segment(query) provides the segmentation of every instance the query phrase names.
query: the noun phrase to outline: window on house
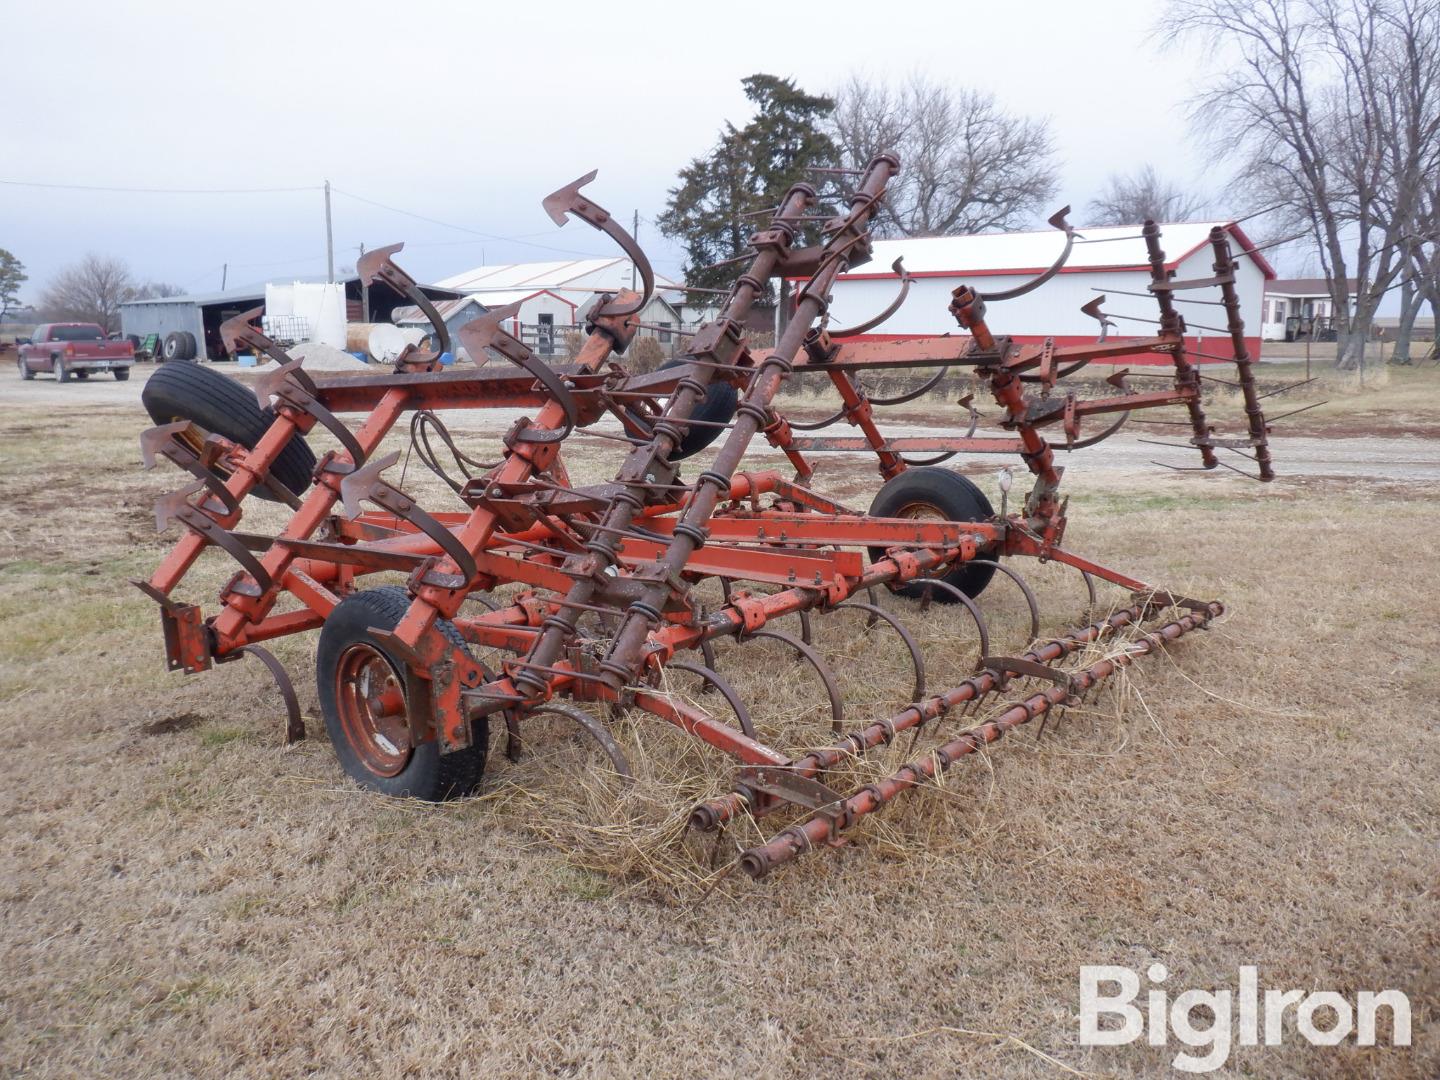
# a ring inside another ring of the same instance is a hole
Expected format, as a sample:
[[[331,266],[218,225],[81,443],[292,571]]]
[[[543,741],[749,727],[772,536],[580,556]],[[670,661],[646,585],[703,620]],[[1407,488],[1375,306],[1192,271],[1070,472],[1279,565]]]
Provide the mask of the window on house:
[[[658,334],[658,339],[661,344],[669,344],[671,340],[671,336],[670,329],[673,324],[669,321],[659,321],[657,324],[661,329]]]

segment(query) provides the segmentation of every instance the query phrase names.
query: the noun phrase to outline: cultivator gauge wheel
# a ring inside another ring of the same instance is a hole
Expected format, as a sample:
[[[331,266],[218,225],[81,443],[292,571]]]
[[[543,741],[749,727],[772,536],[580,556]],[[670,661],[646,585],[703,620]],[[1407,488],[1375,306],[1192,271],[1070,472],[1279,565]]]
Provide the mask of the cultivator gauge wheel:
[[[326,726],[344,770],[365,788],[432,799],[472,792],[485,768],[490,717],[505,723],[508,754],[521,758],[526,725],[543,718],[593,742],[622,781],[635,772],[612,728],[618,715],[668,724],[738,762],[731,791],[693,807],[691,827],[715,832],[740,815],[774,831],[736,864],[753,878],[848,835],[865,818],[1019,727],[1063,712],[1131,665],[1219,618],[1222,604],[1172,594],[1069,550],[1058,453],[1102,445],[1137,410],[1181,409],[1203,469],[1216,469],[1225,453],[1248,457],[1261,480],[1273,476],[1266,423],[1245,346],[1228,233],[1212,234],[1215,276],[1202,282],[1173,281],[1153,223],[1143,229],[1158,317],[1150,337],[1117,338],[1099,300],[1085,306],[1100,328],[1094,344],[1019,343],[990,329],[991,310],[1041,287],[1062,268],[1078,236],[1059,212],[1054,262],[1034,279],[988,297],[962,286],[949,299],[960,333],[937,338],[865,339],[904,302],[911,278],[897,263],[901,295],[876,316],[841,331],[829,329],[830,296],[838,276],[870,259],[869,223],[901,163],[884,153],[850,175],[853,187],[817,229],[817,191],[796,183],[750,238],[729,294],[676,360],[649,374],[629,374],[624,361],[655,283],[642,250],[583,190],[593,173],[544,199],[557,224],[573,216],[611,237],[636,263],[643,287],[599,296],[574,359],[554,365],[507,332],[507,312],[491,312],[458,332],[478,366],[439,369],[439,352],[410,348],[385,375],[317,378],[255,327],[260,308],[227,321],[222,339],[275,360],[251,394],[208,369],[181,365],[159,369],[145,400],[156,426],[141,437],[147,463],[173,462],[191,482],[160,501],[158,524],[183,530],[173,550],[141,589],[159,605],[170,668],[196,674],[278,637],[320,629],[315,675]],[[1219,436],[1208,418],[1175,293],[1205,288],[1224,312],[1247,423],[1243,435]],[[796,752],[778,747],[773,718],[740,691],[762,654],[770,679],[813,678],[821,715]],[[894,439],[881,429],[884,408],[914,400],[960,370],[977,388],[960,399],[952,435]],[[830,498],[814,482],[816,457],[835,451],[872,453],[883,482],[865,513]],[[1054,637],[1022,563],[1028,558],[1078,572],[1089,602],[1080,623]],[[1089,365],[1146,355],[1169,363],[1168,387],[1135,391],[1120,372],[1094,397],[1066,381]],[[407,416],[414,456],[457,496],[448,508],[422,506],[381,443]],[[744,327],[775,278],[798,280],[791,320],[772,346],[752,350]],[[975,481],[938,463],[973,454],[1013,456],[1031,480],[1012,508],[1012,471],[1001,470],[999,513]],[[389,245],[367,253],[360,274],[410,297],[448,346],[448,329]],[[237,564],[211,615],[175,596],[192,565],[212,548]],[[443,412],[501,407],[521,414],[501,440],[473,448],[446,428]],[[776,393],[794,380],[828,383],[842,408],[820,424],[789,420]],[[876,664],[879,649],[894,649],[900,678],[894,709],[849,701],[844,688]],[[571,484],[565,458],[596,438],[623,448],[623,461],[608,483]],[[889,776],[845,792],[840,770],[906,734],[912,758]],[[974,626],[975,664],[953,639],[929,664],[917,630],[943,618]],[[239,531],[251,495],[288,502],[290,520],[272,536]],[[864,375],[913,371],[918,388],[875,398]],[[793,468],[793,478],[756,462],[759,436]],[[304,438],[319,424],[339,446],[316,460]],[[829,629],[863,630],[838,664]],[[933,721],[977,712],[987,718],[955,735]],[[368,574],[400,572],[406,585],[364,588]],[[1108,611],[1096,583],[1119,589]],[[984,419],[975,401],[988,393],[995,409]]]

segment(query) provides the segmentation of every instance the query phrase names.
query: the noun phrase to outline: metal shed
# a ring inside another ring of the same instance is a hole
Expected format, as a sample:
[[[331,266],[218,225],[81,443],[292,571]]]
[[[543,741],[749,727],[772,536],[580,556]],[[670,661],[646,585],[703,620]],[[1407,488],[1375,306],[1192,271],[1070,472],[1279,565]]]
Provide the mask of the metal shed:
[[[154,333],[162,337],[174,331],[188,331],[196,337],[199,359],[217,360],[227,358],[219,332],[220,325],[227,319],[264,304],[265,283],[230,288],[220,292],[127,302],[120,306],[122,332],[142,337]],[[348,321],[388,322],[407,299],[380,281],[364,289],[357,276],[344,279]],[[420,288],[426,296],[435,301],[456,299],[463,295],[454,289],[425,285]],[[291,280],[316,282],[324,279],[309,278]]]

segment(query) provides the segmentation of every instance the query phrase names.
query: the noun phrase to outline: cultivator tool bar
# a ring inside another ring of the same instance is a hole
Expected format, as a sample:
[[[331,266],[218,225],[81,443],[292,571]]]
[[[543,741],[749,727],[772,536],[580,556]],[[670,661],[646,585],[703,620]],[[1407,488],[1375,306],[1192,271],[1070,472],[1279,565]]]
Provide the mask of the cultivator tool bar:
[[[504,721],[511,755],[520,753],[526,721],[541,714],[568,720],[597,742],[621,777],[633,772],[610,728],[625,709],[653,715],[738,760],[733,791],[695,807],[690,824],[703,832],[785,811],[799,819],[741,855],[738,865],[756,878],[820,844],[837,844],[857,822],[1017,727],[1075,704],[1119,671],[1221,615],[1220,603],[1175,596],[1068,550],[1058,454],[1099,444],[1139,410],[1179,406],[1202,469],[1224,464],[1216,451],[1244,454],[1263,480],[1273,476],[1265,422],[1245,346],[1228,237],[1215,230],[1213,278],[1176,282],[1167,271],[1157,226],[1144,226],[1158,331],[1146,338],[1115,337],[1101,297],[1085,307],[1098,323],[1098,341],[1088,345],[1020,344],[990,329],[988,306],[1038,289],[1060,270],[1078,236],[1062,211],[1050,220],[1064,241],[1052,267],[1004,294],[955,289],[949,308],[964,333],[940,338],[856,340],[899,309],[910,283],[899,261],[900,295],[875,317],[841,331],[828,328],[830,295],[838,275],[869,260],[869,223],[900,163],[886,154],[845,177],[854,190],[807,245],[818,199],[811,186],[795,184],[755,233],[718,317],[697,331],[680,360],[648,375],[629,375],[622,362],[655,283],[643,251],[583,190],[594,172],[543,200],[558,225],[572,215],[613,238],[636,263],[643,288],[600,296],[574,361],[554,367],[503,329],[513,312],[493,311],[458,333],[475,365],[438,369],[438,352],[411,348],[387,375],[317,378],[252,326],[258,309],[226,324],[225,339],[278,362],[225,417],[146,397],[158,425],[141,436],[146,466],[169,459],[193,481],[159,502],[156,524],[184,529],[174,549],[141,589],[160,604],[170,667],[192,673],[250,652],[275,673],[289,707],[288,738],[304,734],[284,669],[256,643],[318,628],[317,687],[328,730],[346,771],[371,788],[435,798],[472,790],[484,765],[490,717]],[[775,642],[816,674],[824,690],[831,726],[798,756],[765,744],[764,727],[719,666],[718,640]],[[838,679],[811,635],[814,618],[849,615],[894,635],[914,670],[908,703],[894,714],[851,722]],[[1206,288],[1224,314],[1247,421],[1243,435],[1218,437],[1205,412],[1200,372],[1187,355],[1176,293]],[[1113,614],[1045,640],[1039,603],[1016,563],[1022,556],[1069,566],[1081,573],[1095,618],[1097,579],[1129,594]],[[903,608],[923,619],[931,602],[958,605],[975,624],[980,646],[974,674],[935,692]],[[981,722],[854,793],[832,787],[836,767],[946,717],[1014,692]],[[955,369],[969,370],[976,390],[961,399],[955,435],[897,439],[881,432],[879,410],[923,396]],[[867,513],[840,504],[811,486],[814,454],[856,450],[874,454],[883,483]],[[458,495],[459,509],[425,509],[395,474],[399,453],[380,454],[382,442],[406,413],[417,457]],[[1002,470],[999,514],[970,480],[938,464],[963,453],[1017,455],[1033,479],[1021,507],[1010,510],[1010,470]],[[1017,656],[997,652],[979,596],[995,574],[1010,579],[1029,610],[1028,647]],[[1144,354],[1170,359],[1169,387],[1139,392],[1119,371],[1097,397],[1063,385],[1086,366]],[[777,276],[802,279],[790,321],[773,346],[752,351],[743,330],[748,312]],[[477,458],[462,450],[439,417],[446,409],[525,409],[496,446]],[[238,565],[211,616],[172,595],[206,548],[221,550]],[[611,482],[572,484],[562,456],[582,434],[620,442],[626,454]],[[843,404],[820,424],[788,420],[776,402],[783,382],[815,376],[828,380]],[[368,253],[359,272],[396,288],[427,314],[444,352],[450,340],[422,289],[392,260],[400,245]],[[251,493],[290,505],[291,518],[274,536],[237,531]],[[885,399],[866,393],[865,372],[920,371],[918,388]],[[724,701],[734,723],[665,688],[670,671],[700,680],[700,701]],[[165,367],[151,383],[225,381],[202,369]],[[796,475],[751,466],[759,437]],[[338,446],[315,460],[303,438],[319,424]],[[406,574],[405,587],[361,588],[363,576],[388,571]],[[994,431],[978,434],[982,391],[1000,408]],[[431,437],[448,448],[463,477],[446,475]],[[714,580],[721,599],[701,600],[701,585]],[[798,637],[775,625],[798,616]],[[857,436],[827,434],[843,421]],[[610,706],[603,721],[583,704]],[[689,476],[685,460],[708,450]]]

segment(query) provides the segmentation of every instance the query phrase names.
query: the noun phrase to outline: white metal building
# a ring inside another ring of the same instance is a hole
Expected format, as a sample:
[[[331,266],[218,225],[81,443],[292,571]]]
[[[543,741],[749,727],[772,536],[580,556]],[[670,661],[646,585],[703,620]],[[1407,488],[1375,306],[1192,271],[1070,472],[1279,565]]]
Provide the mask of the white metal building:
[[[473,296],[490,309],[522,303],[510,333],[532,344],[544,344],[547,332],[553,335],[561,328],[580,325],[600,294],[640,286],[632,261],[624,257],[481,266],[444,279],[442,286]],[[679,330],[680,317],[676,306],[683,295],[669,279],[657,274],[657,294],[638,317],[641,322]]]
[[[902,309],[866,338],[877,339],[954,334],[960,331],[948,310],[951,290],[964,283],[983,293],[1007,290],[1046,270],[1063,250],[1064,237],[1058,230],[876,241],[873,260],[838,279],[833,294],[832,327],[862,324],[889,305],[897,292],[898,277],[889,267],[901,255],[906,269],[915,279]],[[1139,337],[1153,335],[1159,309],[1148,291],[1149,265],[1139,226],[1083,228],[1068,262],[1058,275],[1031,294],[987,306],[991,331],[1026,344],[1053,337],[1058,345],[1096,341],[1098,323],[1079,309],[1104,293],[1104,309],[1117,323],[1110,336]],[[1161,241],[1175,279],[1201,279],[1213,276],[1214,257],[1208,235],[1217,223],[1230,232],[1232,252],[1240,255],[1236,278],[1251,356],[1258,356],[1265,283],[1276,275],[1260,253],[1242,254],[1254,246],[1237,225],[1225,221],[1161,225]],[[1178,305],[1188,324],[1187,343],[1192,349],[1225,357],[1232,355],[1219,307],[1184,303]],[[1216,300],[1215,290],[1177,293],[1179,299]]]

